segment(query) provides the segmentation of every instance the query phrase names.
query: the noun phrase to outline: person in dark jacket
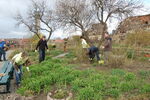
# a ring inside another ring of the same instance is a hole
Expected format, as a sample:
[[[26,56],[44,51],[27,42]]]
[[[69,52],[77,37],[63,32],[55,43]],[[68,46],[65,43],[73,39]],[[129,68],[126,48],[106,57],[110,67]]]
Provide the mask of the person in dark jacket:
[[[5,50],[6,46],[6,42],[5,41],[1,41],[3,42],[0,42],[0,61],[2,61],[1,57],[3,56],[3,60],[6,61],[6,51]]]
[[[89,55],[90,61],[94,61],[93,60],[95,57],[96,56],[97,61],[100,61],[99,53],[99,49],[93,45],[89,48]]]
[[[39,63],[40,63],[45,60],[45,49],[48,49],[46,38],[46,36],[42,36],[42,37],[39,41],[36,47],[36,51],[39,50]]]

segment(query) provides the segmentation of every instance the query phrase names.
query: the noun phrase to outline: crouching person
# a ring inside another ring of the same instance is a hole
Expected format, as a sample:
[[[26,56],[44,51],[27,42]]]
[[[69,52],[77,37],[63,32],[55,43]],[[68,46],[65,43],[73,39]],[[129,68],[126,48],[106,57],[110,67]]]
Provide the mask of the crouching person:
[[[20,86],[21,81],[22,77],[22,73],[23,75],[22,70],[23,65],[25,65],[29,64],[29,59],[26,54],[25,52],[20,52],[22,53],[17,54],[12,58],[12,62],[14,66],[15,77],[16,81],[16,85],[19,86]]]
[[[90,61],[94,61],[93,60],[95,57],[95,55],[98,62],[100,61],[99,53],[99,49],[93,45],[89,48],[89,50],[88,54],[89,54]]]

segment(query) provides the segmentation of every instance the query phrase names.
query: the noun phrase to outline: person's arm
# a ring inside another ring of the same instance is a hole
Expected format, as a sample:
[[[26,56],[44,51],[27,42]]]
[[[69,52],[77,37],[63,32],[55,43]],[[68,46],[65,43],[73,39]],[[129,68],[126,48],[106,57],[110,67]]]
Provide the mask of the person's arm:
[[[41,43],[41,41],[40,39],[36,47],[36,51],[38,49]]]
[[[45,46],[48,50],[47,40],[45,43]]]

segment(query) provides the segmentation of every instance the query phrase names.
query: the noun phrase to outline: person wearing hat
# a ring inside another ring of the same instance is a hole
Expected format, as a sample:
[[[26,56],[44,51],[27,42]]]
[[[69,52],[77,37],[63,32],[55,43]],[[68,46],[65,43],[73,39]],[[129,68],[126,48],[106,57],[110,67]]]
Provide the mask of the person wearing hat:
[[[47,46],[46,36],[42,36],[42,37],[39,41],[36,47],[35,53],[36,52],[37,52],[38,49],[39,53],[39,63],[40,63],[45,60],[45,49],[49,50],[48,49],[48,44]]]

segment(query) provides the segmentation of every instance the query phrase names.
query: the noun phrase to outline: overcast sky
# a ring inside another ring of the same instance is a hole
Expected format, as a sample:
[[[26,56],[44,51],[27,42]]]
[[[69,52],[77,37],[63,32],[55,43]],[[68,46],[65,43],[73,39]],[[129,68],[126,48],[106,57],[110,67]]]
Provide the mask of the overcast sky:
[[[30,0],[0,0],[0,38],[21,38],[25,37],[30,34],[29,33],[28,30],[24,27],[16,27],[16,21],[12,18],[18,13],[16,12],[21,12],[22,14],[27,11],[26,10],[30,4]],[[150,0],[141,0],[143,1],[145,6],[147,9],[148,10],[143,9],[145,10],[139,13],[143,15],[145,14],[149,14],[148,13],[150,14],[150,11],[148,11],[150,7]],[[113,27],[117,24],[115,23],[113,24],[111,24],[110,27],[109,31],[110,31],[115,28],[117,27]],[[57,31],[56,36],[58,37],[62,35],[62,32],[61,31]],[[56,0],[48,0],[52,6],[54,5],[54,1]]]

